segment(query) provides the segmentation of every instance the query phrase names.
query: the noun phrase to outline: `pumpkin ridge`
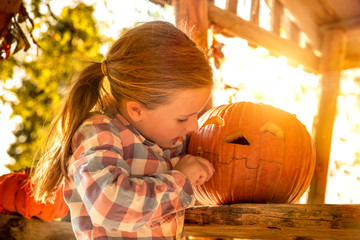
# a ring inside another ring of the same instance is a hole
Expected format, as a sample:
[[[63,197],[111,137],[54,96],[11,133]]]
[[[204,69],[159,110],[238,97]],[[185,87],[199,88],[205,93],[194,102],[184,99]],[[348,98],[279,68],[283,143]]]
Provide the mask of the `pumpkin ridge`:
[[[310,147],[305,149],[305,151],[303,154],[303,159],[312,159],[312,153],[316,151],[314,149],[313,147],[311,135],[306,135],[304,131],[301,131],[303,136],[303,141],[308,143],[307,145],[311,146]],[[292,202],[298,201],[301,196],[305,193],[307,189],[302,190],[301,188],[298,188],[298,191],[291,201]],[[311,180],[312,175],[307,175],[307,177],[303,179],[302,184],[305,185],[309,185]],[[309,161],[308,161],[306,165],[306,170],[304,167],[303,172],[313,172],[312,168],[311,170],[311,165]],[[304,126],[302,127],[306,129],[306,127]]]
[[[299,176],[298,175],[297,180],[302,183],[300,184],[300,183],[297,184],[296,189],[295,191],[294,189],[294,193],[292,198],[291,196],[290,202],[294,202],[298,200],[298,196],[300,195],[302,189],[300,187],[301,185],[304,181],[306,179],[298,179],[301,177]],[[305,137],[302,133],[301,140],[302,144],[300,145],[304,145],[303,143],[305,139]],[[299,175],[303,176],[303,171],[306,169],[302,168],[301,169],[299,173]],[[306,151],[302,153],[302,158],[304,158],[305,153]],[[304,131],[300,131],[301,133]],[[299,127],[300,129],[300,126]],[[302,129],[302,126],[301,127]]]
[[[256,169],[255,181],[251,195],[251,202],[254,202],[255,193],[257,192],[257,187],[258,189],[260,179],[259,176],[259,171],[262,172],[259,168],[260,168],[263,159],[261,159],[261,158],[263,150],[262,146],[260,146],[259,153],[257,155],[259,158]],[[260,119],[263,119],[263,108],[259,108],[258,110],[259,111],[255,113],[256,109],[255,110],[255,105],[252,105],[252,111],[250,116],[255,119],[254,116],[259,115],[261,116]],[[263,135],[261,133],[260,136],[259,134],[260,138],[259,140],[261,144]],[[246,162],[246,167],[250,169],[248,165],[248,158]],[[261,125],[263,125],[262,123]],[[261,199],[260,201],[262,201]],[[261,132],[261,129],[260,130]]]
[[[303,176],[303,172],[304,168],[300,168],[300,169],[301,170],[296,172],[296,176],[292,178],[294,179],[292,188],[290,192],[288,192],[293,194],[291,196],[289,193],[289,202],[293,202],[293,201],[297,200],[298,195],[301,190],[301,184],[298,182],[302,182],[301,181],[300,177]],[[304,140],[303,136],[299,137],[300,145],[303,145]],[[298,125],[296,126],[298,129],[304,127],[302,126]],[[301,155],[301,158],[303,158],[303,152]],[[302,132],[304,131],[299,131]]]

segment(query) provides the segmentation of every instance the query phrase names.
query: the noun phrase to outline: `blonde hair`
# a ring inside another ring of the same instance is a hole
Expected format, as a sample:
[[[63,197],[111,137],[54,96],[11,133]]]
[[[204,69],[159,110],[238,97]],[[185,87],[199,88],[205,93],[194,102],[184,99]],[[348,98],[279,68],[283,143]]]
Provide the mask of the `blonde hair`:
[[[52,200],[55,192],[61,185],[67,174],[68,160],[71,154],[71,146],[74,135],[79,126],[96,110],[105,110],[109,107],[118,104],[124,98],[137,101],[147,108],[152,109],[167,102],[173,90],[192,89],[212,86],[212,71],[205,55],[196,44],[183,32],[170,23],[159,21],[144,23],[128,31],[117,40],[110,49],[103,63],[95,62],[91,63],[75,76],[65,99],[64,104],[58,115],[55,119],[50,132],[45,143],[45,153],[36,164],[31,179],[35,183],[34,196],[37,200]],[[104,85],[104,75],[106,75],[108,82]],[[109,85],[107,90],[105,85]]]

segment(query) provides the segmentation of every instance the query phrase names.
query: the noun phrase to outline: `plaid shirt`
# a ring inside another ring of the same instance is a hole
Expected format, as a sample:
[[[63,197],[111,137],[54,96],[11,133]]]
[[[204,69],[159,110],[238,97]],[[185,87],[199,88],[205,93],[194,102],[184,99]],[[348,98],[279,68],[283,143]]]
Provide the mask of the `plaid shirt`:
[[[73,229],[78,239],[184,239],[184,209],[193,206],[195,202],[194,194],[189,180],[181,173],[172,169],[181,155],[185,154],[185,138],[174,144],[172,148],[164,149],[146,139],[135,130],[117,111],[107,115],[96,115],[85,121],[77,131],[74,137],[72,146],[73,154],[70,160],[68,170],[69,179],[65,183],[65,198],[71,210],[71,218]]]

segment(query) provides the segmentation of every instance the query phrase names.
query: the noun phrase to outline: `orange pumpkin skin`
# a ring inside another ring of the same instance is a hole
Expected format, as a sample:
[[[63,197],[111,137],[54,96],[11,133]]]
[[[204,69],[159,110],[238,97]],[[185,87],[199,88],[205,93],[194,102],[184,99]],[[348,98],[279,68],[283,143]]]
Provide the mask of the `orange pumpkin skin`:
[[[269,105],[246,102],[239,102],[214,108],[206,112],[199,120],[200,129],[190,134],[188,150],[189,154],[201,156],[209,160],[214,166],[215,172],[212,178],[203,185],[194,187],[195,196],[202,205],[220,205],[240,203],[293,203],[299,200],[309,186],[315,167],[315,147],[312,139],[305,126],[294,115]],[[212,120],[220,117],[223,121],[222,125]]]
[[[32,195],[30,183],[28,180],[28,173],[15,172],[0,176],[0,213],[8,214],[17,213],[29,219],[32,217],[36,217],[46,221],[50,221],[56,218],[59,218],[65,216],[68,210],[68,207],[64,200],[63,195],[63,190],[61,187],[56,194],[56,198],[53,203],[49,202],[45,203],[36,202]]]

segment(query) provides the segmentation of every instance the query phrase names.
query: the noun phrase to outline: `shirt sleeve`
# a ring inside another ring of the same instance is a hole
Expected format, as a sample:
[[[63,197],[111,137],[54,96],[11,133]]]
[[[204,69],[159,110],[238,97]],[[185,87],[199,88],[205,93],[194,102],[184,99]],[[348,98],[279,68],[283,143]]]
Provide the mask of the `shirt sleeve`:
[[[120,140],[119,130],[110,124],[102,122],[98,123],[85,124],[79,128],[74,137],[73,159],[69,169],[69,174],[70,180],[74,182],[76,190],[81,198],[94,225],[99,225],[111,231],[116,230],[134,232],[150,222],[158,220],[167,215],[184,209],[193,205],[195,201],[193,190],[189,180],[180,172],[173,170],[148,176],[140,176],[132,177],[129,164],[124,160],[123,155],[122,141]]]

